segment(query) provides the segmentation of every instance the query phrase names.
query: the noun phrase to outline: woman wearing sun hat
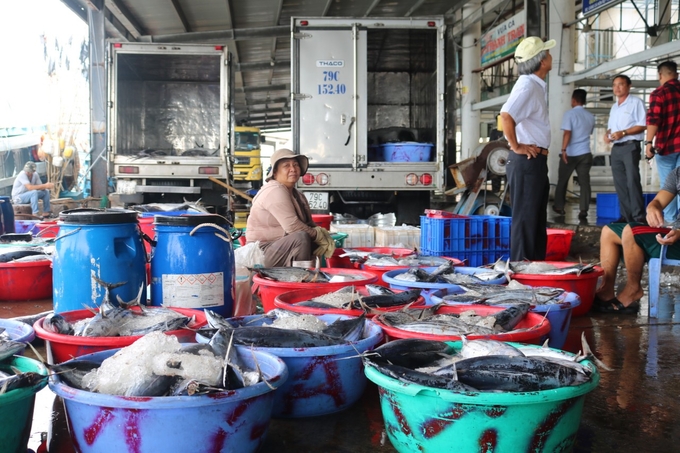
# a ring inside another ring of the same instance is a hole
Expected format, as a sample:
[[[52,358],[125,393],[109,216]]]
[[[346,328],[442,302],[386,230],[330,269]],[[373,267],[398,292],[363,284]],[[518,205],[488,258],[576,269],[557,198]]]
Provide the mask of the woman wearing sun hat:
[[[247,222],[246,231],[248,243],[259,241],[265,256],[264,267],[291,266],[293,261],[310,261],[314,255],[330,256],[335,248],[329,232],[315,224],[306,197],[295,187],[300,177],[306,173],[309,165],[307,157],[284,148],[275,151],[271,158],[271,168],[267,174],[266,183],[254,198]]]

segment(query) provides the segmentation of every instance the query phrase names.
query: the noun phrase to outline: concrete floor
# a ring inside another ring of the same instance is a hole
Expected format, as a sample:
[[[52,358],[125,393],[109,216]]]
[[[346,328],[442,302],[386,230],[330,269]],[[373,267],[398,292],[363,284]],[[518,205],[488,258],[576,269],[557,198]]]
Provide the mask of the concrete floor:
[[[601,371],[601,381],[597,388],[587,396],[574,452],[672,452],[680,442],[680,430],[677,422],[680,418],[680,299],[680,291],[676,283],[663,287],[658,319],[647,318],[647,299],[643,297],[639,315],[592,314],[573,319],[565,349],[576,353],[580,348],[580,336],[583,331],[594,353],[614,371]],[[262,452],[383,452],[388,453],[396,451],[384,437],[377,388],[370,382],[362,399],[351,408],[341,413],[307,419],[272,420]],[[66,431],[65,420],[58,401],[53,407],[54,395],[47,388],[39,393],[30,447],[35,449],[39,443],[40,432],[52,429],[51,453],[65,453],[73,451]],[[578,206],[571,205],[563,219],[549,214],[551,227],[576,229],[570,255],[571,259],[597,260],[599,228],[577,220]],[[0,303],[0,317],[10,317],[51,308],[48,300],[38,303],[15,304],[12,308]],[[680,282],[670,273],[667,282]],[[595,223],[594,205],[589,220]],[[449,451],[457,451],[454,444]]]

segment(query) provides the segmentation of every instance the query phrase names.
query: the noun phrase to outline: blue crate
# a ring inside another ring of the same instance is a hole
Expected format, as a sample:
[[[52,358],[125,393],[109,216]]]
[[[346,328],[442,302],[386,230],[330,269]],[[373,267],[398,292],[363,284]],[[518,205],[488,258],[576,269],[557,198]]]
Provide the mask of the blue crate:
[[[616,193],[599,193],[596,195],[597,219],[610,219],[613,221],[621,217],[618,197]],[[643,193],[644,205],[647,206],[655,197],[657,193]]]
[[[421,216],[421,253],[430,256],[447,256],[465,260],[468,266],[477,266],[495,261],[503,256],[509,255],[510,247],[510,238],[511,218],[498,216],[464,216],[452,218],[437,218]]]

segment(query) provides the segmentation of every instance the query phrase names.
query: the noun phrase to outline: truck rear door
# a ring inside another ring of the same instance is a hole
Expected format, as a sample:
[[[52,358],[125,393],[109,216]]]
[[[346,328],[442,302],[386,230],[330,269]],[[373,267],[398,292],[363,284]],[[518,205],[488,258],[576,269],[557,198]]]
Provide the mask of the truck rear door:
[[[294,43],[292,64],[297,65],[293,72],[294,105],[292,109],[292,120],[300,133],[294,135],[295,148],[309,157],[311,166],[318,162],[333,167],[358,168],[366,165],[366,121],[355,121],[366,116],[366,31],[349,24],[345,27],[328,29],[320,27],[297,27]]]

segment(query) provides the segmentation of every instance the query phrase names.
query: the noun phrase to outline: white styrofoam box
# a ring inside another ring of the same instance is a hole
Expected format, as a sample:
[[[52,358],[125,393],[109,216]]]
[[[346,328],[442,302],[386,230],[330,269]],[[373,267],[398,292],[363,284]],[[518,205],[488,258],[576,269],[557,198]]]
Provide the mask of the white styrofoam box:
[[[344,241],[344,248],[363,247],[374,247],[374,227],[364,224],[331,224],[331,233],[344,233],[349,235]]]
[[[404,226],[384,227],[375,227],[375,247],[399,247],[420,249],[420,228],[412,226],[402,225]]]

